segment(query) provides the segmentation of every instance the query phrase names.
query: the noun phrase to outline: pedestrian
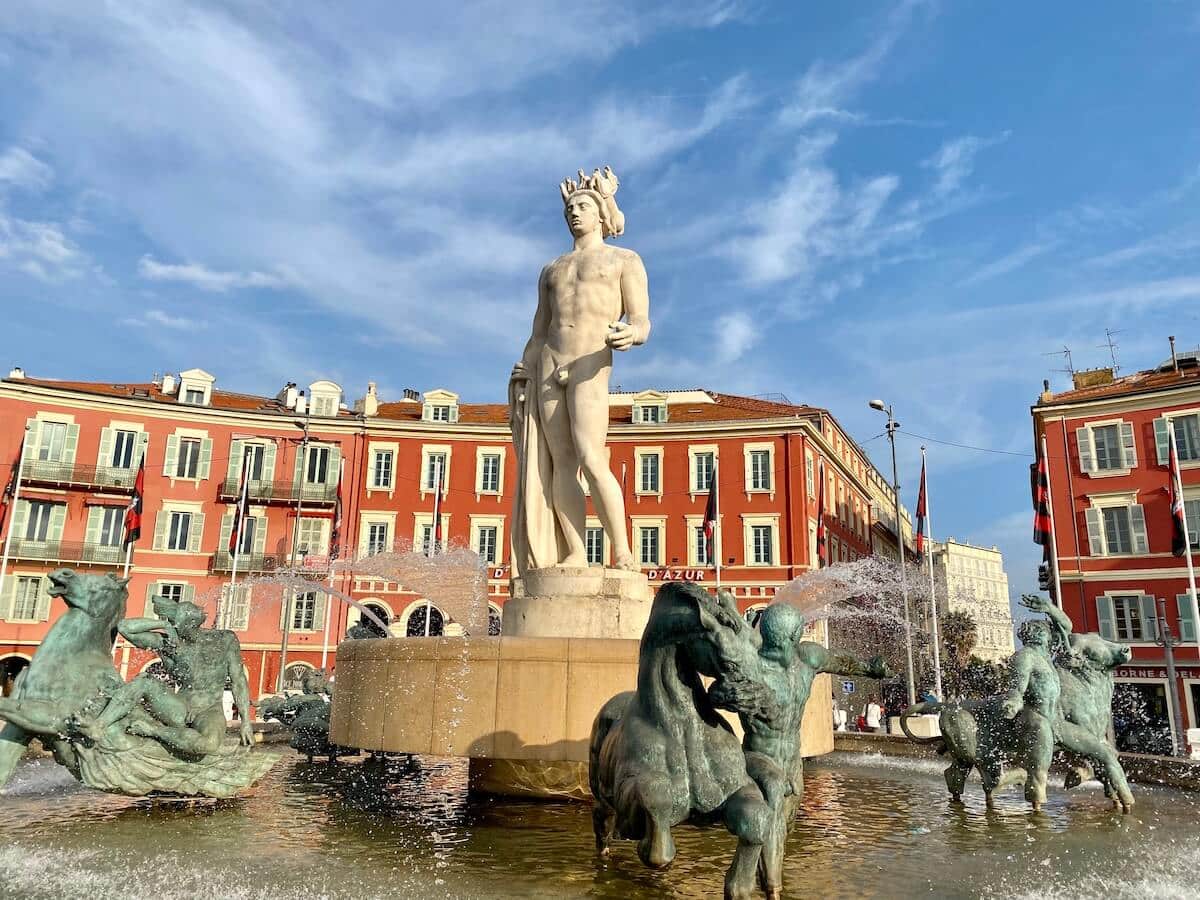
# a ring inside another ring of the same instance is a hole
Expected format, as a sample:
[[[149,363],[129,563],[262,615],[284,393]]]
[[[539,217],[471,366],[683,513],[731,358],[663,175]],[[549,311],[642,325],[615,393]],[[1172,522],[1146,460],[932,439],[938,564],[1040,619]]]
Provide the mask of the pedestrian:
[[[865,723],[868,729],[874,733],[879,734],[885,733],[882,723],[883,710],[878,701],[877,697],[873,695],[869,699],[864,709],[864,713]]]

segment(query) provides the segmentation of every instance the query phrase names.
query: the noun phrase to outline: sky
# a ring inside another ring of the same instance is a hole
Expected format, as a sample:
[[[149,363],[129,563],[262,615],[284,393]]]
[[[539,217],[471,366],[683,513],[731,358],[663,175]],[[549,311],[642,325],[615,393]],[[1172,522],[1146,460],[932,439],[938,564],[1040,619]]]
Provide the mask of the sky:
[[[385,400],[406,389],[452,388],[467,402],[499,402],[530,327],[540,266],[570,248],[557,183],[580,168],[614,167],[627,230],[618,243],[640,252],[650,276],[652,339],[618,360],[613,381],[624,389],[705,387],[723,393],[774,394],[830,409],[886,473],[891,465],[874,396],[895,405],[904,502],[914,508],[920,446],[928,447],[933,535],[1002,548],[1014,596],[1035,586],[1038,549],[1032,544],[1027,466],[1033,457],[1030,409],[1047,377],[1057,390],[1069,386],[1064,346],[1078,369],[1111,364],[1107,328],[1124,372],[1157,365],[1172,333],[1184,349],[1200,343],[1200,2],[855,2],[461,0],[457,3],[119,0],[6,0],[0,7],[0,368],[21,365],[33,376],[126,382],[198,366],[216,374],[218,388],[273,395],[286,381],[337,380],[352,402],[374,380]]]

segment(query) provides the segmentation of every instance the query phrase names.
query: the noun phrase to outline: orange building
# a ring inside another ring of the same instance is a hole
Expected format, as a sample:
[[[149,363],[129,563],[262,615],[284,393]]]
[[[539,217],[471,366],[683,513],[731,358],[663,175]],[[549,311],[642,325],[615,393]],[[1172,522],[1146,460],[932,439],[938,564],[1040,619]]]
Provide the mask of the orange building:
[[[381,403],[373,386],[349,409],[337,384],[321,380],[300,391],[291,383],[272,398],[218,391],[213,375],[194,369],[143,384],[80,383],[31,378],[16,369],[0,383],[0,473],[8,482],[24,448],[18,501],[9,505],[1,534],[9,548],[0,600],[0,678],[6,690],[59,612],[45,592],[44,576],[58,566],[118,574],[123,566],[123,517],[143,453],[146,467],[142,536],[132,553],[130,614],[138,614],[157,593],[202,603],[241,639],[253,696],[275,690],[285,630],[289,684],[307,668],[333,663],[336,644],[360,613],[341,602],[327,606],[324,592],[241,586],[230,594],[230,535],[243,466],[247,470],[250,517],[238,557],[238,577],[258,577],[296,562],[313,581],[328,583],[374,609],[396,634],[424,634],[427,600],[402,585],[343,573],[329,577],[332,522],[341,501],[340,554],[365,556],[398,546],[421,546],[432,538],[434,495],[440,471],[442,538],[477,550],[486,562],[490,627],[498,630],[509,585],[508,527],[516,469],[504,405],[463,403],[450,391],[407,392],[400,401]],[[877,544],[880,477],[862,451],[823,408],[688,389],[611,395],[609,445],[612,469],[624,486],[630,542],[651,582],[682,578],[713,585],[716,569],[701,523],[714,469],[719,478],[722,544],[721,580],[745,610],[769,602],[776,588],[815,565],[816,472],[824,459],[831,559],[856,560]],[[588,548],[594,565],[611,561],[598,520],[589,518]],[[154,661],[147,653],[119,646],[117,663],[130,677]],[[434,634],[449,625],[434,598],[429,616]]]
[[[1117,670],[1113,717],[1120,749],[1169,754],[1172,728],[1179,727],[1169,692],[1175,692],[1185,727],[1200,728],[1200,655],[1197,650],[1197,632],[1187,600],[1186,560],[1172,555],[1173,525],[1169,507],[1167,465],[1168,428],[1175,430],[1193,558],[1200,547],[1200,358],[1194,353],[1172,358],[1155,369],[1116,378],[1110,368],[1075,374],[1073,389],[1059,393],[1044,392],[1032,411],[1036,439],[1045,434],[1062,589],[1061,604],[1079,632],[1091,631],[1132,646],[1132,663]],[[1161,608],[1174,637],[1184,642],[1175,648],[1176,684],[1169,683],[1157,619]]]

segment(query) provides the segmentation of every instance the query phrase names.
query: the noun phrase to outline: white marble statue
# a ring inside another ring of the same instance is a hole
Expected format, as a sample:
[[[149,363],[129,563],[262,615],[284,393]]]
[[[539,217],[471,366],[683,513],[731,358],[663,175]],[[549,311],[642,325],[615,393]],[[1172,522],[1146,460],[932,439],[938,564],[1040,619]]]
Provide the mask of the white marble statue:
[[[615,203],[618,179],[608,167],[587,177],[580,169],[578,181],[567,179],[561,184],[565,218],[574,239],[574,248],[545,266],[539,279],[538,302],[531,335],[520,361],[513,368],[509,389],[510,420],[518,462],[518,486],[514,507],[512,542],[514,575],[554,566],[586,566],[586,504],[578,473],[582,471],[619,569],[637,571],[625,528],[625,512],[621,486],[610,470],[606,444],[609,419],[609,387],[613,352],[645,343],[650,331],[647,277],[641,258],[633,251],[604,244],[604,238],[622,234],[625,219]]]

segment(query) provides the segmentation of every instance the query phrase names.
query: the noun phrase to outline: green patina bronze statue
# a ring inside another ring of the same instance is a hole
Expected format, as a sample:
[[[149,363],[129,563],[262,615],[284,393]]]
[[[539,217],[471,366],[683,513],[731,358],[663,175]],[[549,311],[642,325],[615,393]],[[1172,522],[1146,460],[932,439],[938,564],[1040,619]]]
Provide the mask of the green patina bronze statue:
[[[264,776],[277,757],[249,751],[253,738],[249,722],[243,719],[240,746],[224,746],[225,723],[221,701],[227,679],[231,682],[239,709],[249,710],[249,700],[238,642],[231,632],[199,629],[205,615],[198,606],[156,598],[155,607],[163,619],[124,619],[127,580],[60,569],[50,574],[50,595],[63,598],[68,608],[50,630],[10,697],[0,701],[0,718],[7,722],[0,734],[0,786],[9,780],[28,742],[36,737],[83,783],[100,790],[137,796],[157,793],[224,798],[234,796]],[[112,662],[113,645],[118,629],[133,645],[158,651],[174,687],[145,675],[123,684]]]
[[[339,755],[353,754],[355,751],[332,744],[328,741],[332,697],[334,688],[322,671],[314,670],[303,677],[302,684],[302,693],[290,696],[274,696],[263,699],[256,705],[260,716],[264,721],[275,720],[287,725],[293,732],[288,745],[305,756],[310,764],[316,756],[325,756],[332,762],[336,761]]]

